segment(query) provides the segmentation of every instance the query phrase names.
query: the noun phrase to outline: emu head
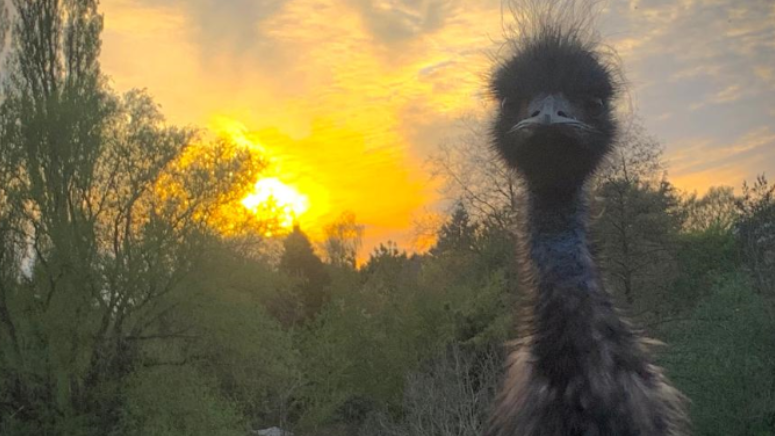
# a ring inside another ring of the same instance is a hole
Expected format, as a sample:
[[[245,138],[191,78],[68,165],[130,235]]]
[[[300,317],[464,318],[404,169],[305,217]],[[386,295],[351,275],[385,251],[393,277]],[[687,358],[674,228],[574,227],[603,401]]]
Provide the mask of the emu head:
[[[616,86],[611,66],[602,61],[593,44],[587,43],[573,33],[546,27],[536,34],[516,42],[516,52],[493,72],[490,89],[499,104],[492,132],[494,146],[508,165],[520,172],[531,190],[550,195],[576,192],[596,169],[605,155],[611,150],[616,129],[611,106],[616,93]]]

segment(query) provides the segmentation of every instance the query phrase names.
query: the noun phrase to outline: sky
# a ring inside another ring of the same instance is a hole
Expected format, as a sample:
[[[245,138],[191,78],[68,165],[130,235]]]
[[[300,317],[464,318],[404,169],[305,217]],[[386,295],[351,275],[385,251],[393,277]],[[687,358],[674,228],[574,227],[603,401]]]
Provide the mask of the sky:
[[[170,122],[229,131],[265,150],[270,159],[270,175],[308,196],[309,212],[300,218],[302,227],[319,238],[321,227],[349,209],[365,227],[365,251],[389,239],[410,250],[415,222],[446,205],[439,191],[439,181],[430,178],[427,161],[441,143],[459,134],[460,118],[488,111],[486,77],[502,45],[509,16],[497,0],[101,0],[105,23],[101,62],[115,89],[146,88],[159,104]],[[626,106],[641,119],[647,130],[664,144],[670,180],[682,190],[703,192],[712,185],[738,186],[761,173],[775,173],[775,1],[706,0],[611,1],[604,3],[598,22],[604,41],[619,53],[627,81]]]

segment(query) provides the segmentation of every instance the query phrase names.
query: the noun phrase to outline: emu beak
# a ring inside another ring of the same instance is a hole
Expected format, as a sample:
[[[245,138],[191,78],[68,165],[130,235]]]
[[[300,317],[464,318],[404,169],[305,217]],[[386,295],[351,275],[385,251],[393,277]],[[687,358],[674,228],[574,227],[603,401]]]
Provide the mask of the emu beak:
[[[560,94],[552,94],[544,96],[540,96],[532,100],[529,104],[527,109],[528,117],[515,124],[509,131],[511,133],[524,129],[538,126],[561,125],[567,125],[584,129],[591,129],[591,126],[578,120],[575,115],[575,110],[573,106],[565,97]]]

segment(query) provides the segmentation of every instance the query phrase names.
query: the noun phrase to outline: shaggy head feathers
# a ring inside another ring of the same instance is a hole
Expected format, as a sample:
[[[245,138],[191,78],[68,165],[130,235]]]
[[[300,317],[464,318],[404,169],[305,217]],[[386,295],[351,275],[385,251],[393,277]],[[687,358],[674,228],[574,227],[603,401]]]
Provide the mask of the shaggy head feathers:
[[[594,8],[587,2],[578,3],[565,0],[543,1],[528,1],[513,3],[512,8],[516,22],[508,41],[509,53],[497,63],[490,80],[490,89],[498,108],[492,129],[492,144],[509,166],[518,170],[532,190],[551,195],[579,190],[614,145],[616,128],[612,106],[621,84],[616,58],[602,46],[593,30]],[[557,96],[570,108],[578,125],[559,125],[537,126],[526,129],[516,129],[517,124],[535,114],[533,107],[542,97]]]

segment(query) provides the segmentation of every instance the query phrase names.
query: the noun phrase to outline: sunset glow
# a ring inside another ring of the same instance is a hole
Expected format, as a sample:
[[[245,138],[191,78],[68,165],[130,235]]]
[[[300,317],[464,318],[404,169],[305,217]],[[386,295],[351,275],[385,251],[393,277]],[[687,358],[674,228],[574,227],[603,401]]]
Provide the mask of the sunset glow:
[[[240,208],[254,215],[257,220],[270,222],[270,235],[277,231],[276,226],[282,231],[290,231],[294,224],[299,224],[308,231],[314,231],[324,225],[330,208],[328,202],[328,189],[324,187],[322,175],[326,169],[319,165],[314,173],[309,167],[300,165],[298,156],[294,155],[288,147],[270,136],[257,132],[252,132],[240,121],[224,116],[217,116],[210,121],[210,128],[216,135],[226,138],[237,146],[259,157],[265,165],[261,170],[257,180],[241,199]],[[231,214],[238,216],[241,214],[229,207]]]
[[[246,197],[241,202],[246,208],[260,217],[263,214],[269,214],[269,218],[277,219],[280,226],[285,229],[290,229],[296,220],[309,210],[309,201],[308,197],[276,178],[271,177],[258,180],[254,187],[254,191]]]
[[[345,211],[352,211],[365,227],[364,253],[389,239],[411,249],[418,221],[426,214],[443,211],[449,200],[439,193],[439,179],[431,179],[427,162],[441,144],[461,136],[461,120],[470,117],[486,120],[490,112],[487,79],[493,60],[509,49],[502,44],[507,21],[501,1],[441,0],[406,2],[289,0],[284,2],[107,0],[100,2],[106,19],[101,63],[116,89],[146,88],[162,106],[170,122],[181,125],[203,125],[261,157],[266,167],[238,193],[239,199],[219,213],[225,221],[246,214],[271,214],[284,224],[296,222],[314,239],[321,240],[324,226]],[[775,132],[772,125],[775,78],[772,38],[775,9],[769,3],[721,1],[713,9],[704,9],[703,2],[648,2],[634,1],[607,1],[600,20],[603,37],[621,56],[627,77],[624,103],[664,145],[670,179],[683,191],[703,191],[712,185],[739,186],[759,173],[775,172]],[[269,198],[276,202],[274,213],[259,205]],[[734,11],[732,19],[723,11]]]

